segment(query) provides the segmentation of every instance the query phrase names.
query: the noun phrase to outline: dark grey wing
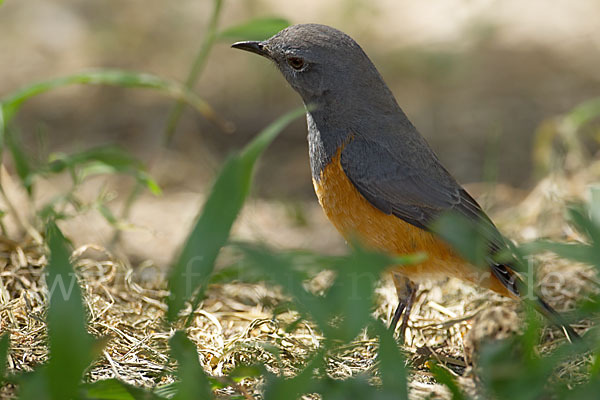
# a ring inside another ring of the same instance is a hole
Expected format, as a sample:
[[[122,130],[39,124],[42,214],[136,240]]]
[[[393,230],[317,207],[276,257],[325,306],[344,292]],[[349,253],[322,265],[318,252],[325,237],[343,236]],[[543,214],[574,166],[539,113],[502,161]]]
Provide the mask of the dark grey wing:
[[[355,136],[344,148],[341,154],[341,164],[345,173],[361,194],[376,207],[387,214],[392,214],[420,228],[429,229],[430,225],[442,212],[453,210],[471,219],[492,224],[475,200],[467,193],[443,167],[431,151],[424,151],[419,154],[399,154],[400,148],[395,154],[379,143]]]

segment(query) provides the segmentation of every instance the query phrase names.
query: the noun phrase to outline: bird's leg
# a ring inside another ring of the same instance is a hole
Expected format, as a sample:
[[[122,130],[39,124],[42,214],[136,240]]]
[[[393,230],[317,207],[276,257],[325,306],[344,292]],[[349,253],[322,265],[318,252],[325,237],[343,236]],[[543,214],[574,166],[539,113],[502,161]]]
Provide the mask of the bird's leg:
[[[406,307],[406,304],[401,300],[403,299],[399,299],[399,302],[397,307],[396,308],[391,322],[389,328],[392,332],[395,332],[397,326],[400,318],[403,312]]]
[[[406,304],[402,320],[400,327],[400,334],[403,342],[408,323],[409,318],[416,296],[418,285],[410,281],[407,281],[411,284],[407,286],[407,290],[410,292],[406,300]]]
[[[405,277],[394,273],[393,277],[399,301],[399,303],[394,313],[394,315],[390,324],[390,329],[394,332],[402,315],[402,321],[400,325],[400,335],[401,341],[403,341],[408,323],[408,321],[416,295],[418,285]]]

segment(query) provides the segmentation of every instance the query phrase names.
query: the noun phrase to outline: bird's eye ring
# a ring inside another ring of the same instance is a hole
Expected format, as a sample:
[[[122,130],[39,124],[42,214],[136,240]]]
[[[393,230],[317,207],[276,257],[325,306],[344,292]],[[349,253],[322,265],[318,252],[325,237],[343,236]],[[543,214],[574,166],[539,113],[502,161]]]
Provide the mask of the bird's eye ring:
[[[287,62],[292,68],[296,70],[300,70],[304,68],[305,64],[303,59],[299,57],[292,56],[287,58]]]

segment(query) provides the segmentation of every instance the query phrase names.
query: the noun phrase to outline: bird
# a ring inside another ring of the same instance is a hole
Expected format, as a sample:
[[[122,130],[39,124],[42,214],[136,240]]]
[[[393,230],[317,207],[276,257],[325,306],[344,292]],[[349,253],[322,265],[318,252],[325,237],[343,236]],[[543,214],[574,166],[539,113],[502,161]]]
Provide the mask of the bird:
[[[494,255],[506,248],[507,244],[492,221],[473,197],[465,190],[442,164],[438,157],[398,104],[393,94],[371,60],[354,39],[337,29],[322,24],[300,24],[287,27],[268,39],[261,41],[245,41],[232,44],[233,48],[255,53],[272,61],[290,85],[301,97],[306,107],[310,166],[313,184],[318,200],[327,217],[347,241],[357,238],[365,246],[391,254],[427,253],[427,258],[423,262],[391,269],[399,303],[390,324],[390,329],[396,330],[401,317],[400,334],[403,339],[419,284],[425,280],[447,277],[455,277],[514,299],[522,298],[521,280],[515,267],[509,263],[494,261]],[[432,227],[437,219],[446,212],[454,212],[484,227],[490,235],[486,268],[478,268],[459,255]],[[568,338],[579,336],[543,299],[538,296],[538,309],[563,329]]]

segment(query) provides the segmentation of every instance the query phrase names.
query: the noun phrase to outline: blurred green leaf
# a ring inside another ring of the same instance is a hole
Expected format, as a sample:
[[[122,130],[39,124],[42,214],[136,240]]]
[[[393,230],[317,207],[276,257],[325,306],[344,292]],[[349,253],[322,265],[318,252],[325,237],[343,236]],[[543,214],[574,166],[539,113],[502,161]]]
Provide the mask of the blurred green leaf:
[[[135,175],[136,179],[154,195],[160,195],[162,192],[162,190],[158,184],[148,173],[143,170],[138,170]]]
[[[291,296],[298,311],[304,316],[311,316],[318,325],[320,329],[327,329],[329,325],[331,314],[329,309],[323,307],[324,303],[323,299],[307,291],[303,283],[305,276],[294,267],[293,257],[283,252],[278,253],[271,251],[263,246],[241,243],[237,243],[236,247],[242,251],[248,263],[248,266],[260,271],[261,275],[268,277],[271,282],[282,287],[287,294]]]
[[[283,18],[275,17],[269,17],[267,18],[259,18],[248,21],[241,24],[230,27],[224,30],[218,34],[219,39],[250,40],[264,40],[269,38],[290,25],[289,21]]]
[[[97,205],[97,208],[100,213],[110,225],[114,226],[118,224],[118,219],[106,205],[101,203]]]
[[[301,281],[314,277],[318,272],[328,269],[334,269],[336,265],[344,261],[343,257],[327,256],[306,250],[298,250],[294,249],[285,251],[286,262],[289,262],[289,268],[295,271],[298,280]],[[259,268],[252,268],[247,259],[243,257],[243,250],[240,258],[235,260],[229,265],[220,268],[211,275],[209,283],[222,283],[237,280],[245,282],[255,282],[269,280],[272,275]],[[252,248],[257,245],[251,242],[235,241],[229,241],[233,250],[247,247]],[[399,257],[399,264],[408,263],[406,257]],[[271,251],[264,248],[258,247],[264,251]],[[411,257],[411,261],[416,260]]]
[[[319,378],[314,378],[316,373],[324,368],[324,364],[323,351],[321,350],[314,354],[301,371],[292,378],[287,378],[284,376],[276,376],[266,370],[265,374],[266,382],[264,394],[264,400],[298,399],[300,395],[313,392],[315,388],[315,381]]]
[[[568,217],[574,228],[588,239],[590,243],[566,243],[543,240],[539,240],[524,244],[520,246],[521,251],[531,255],[545,251],[553,252],[563,258],[595,266],[600,268],[600,225],[597,220],[600,208],[599,196],[596,190],[592,188],[592,202],[587,205],[580,203],[571,204],[567,209]]]
[[[588,123],[594,119],[600,116],[600,98],[594,98],[585,101],[579,104],[565,116],[566,123],[571,124],[575,129],[579,129],[582,126]]]
[[[204,117],[221,126],[226,130],[230,129],[227,123],[221,120],[209,104],[183,85],[149,74],[132,71],[105,69],[97,69],[62,77],[48,80],[29,85],[16,91],[0,100],[3,110],[3,117],[5,126],[9,123],[24,102],[33,97],[53,89],[75,84],[104,85],[132,88],[143,88],[155,90],[165,95],[187,103],[201,113]]]
[[[369,376],[366,374],[359,374],[343,380],[339,379],[332,379],[328,377],[318,377],[313,384],[314,392],[321,394],[323,399],[334,400],[360,399],[379,400],[401,400],[406,399],[401,392],[387,390],[383,390],[369,382]]]
[[[575,203],[567,207],[567,214],[570,221],[575,226],[577,230],[584,234],[593,244],[600,244],[600,225],[597,225],[592,219],[592,213],[590,209],[591,205],[589,206],[579,203]]]
[[[538,399],[543,391],[548,378],[546,369],[534,369],[528,368],[528,362],[523,362],[524,357],[522,347],[518,339],[486,343],[479,355],[480,375],[490,397],[501,399],[528,400]]]
[[[591,365],[590,366],[590,375],[592,379],[595,379],[600,381],[600,348],[596,348],[594,352],[593,361]]]
[[[238,365],[228,374],[228,378],[232,379],[237,382],[250,377],[254,378],[258,378],[266,372],[265,368],[261,365]]]
[[[158,386],[152,391],[157,395],[166,398],[170,399],[174,397],[176,395],[178,387],[178,382],[174,382],[167,384]]]
[[[589,207],[590,217],[592,222],[596,227],[600,227],[600,185],[594,185],[590,187],[590,200]]]
[[[47,315],[48,335],[50,354],[49,361],[45,369],[47,377],[48,392],[52,399],[65,399],[77,397],[80,382],[84,372],[95,356],[94,351],[94,338],[87,332],[86,325],[87,319],[83,305],[81,291],[75,274],[69,260],[70,252],[67,247],[67,242],[59,229],[53,221],[48,221],[47,226],[47,240],[50,251],[47,282],[50,296]]]
[[[593,247],[589,245],[580,243],[564,243],[542,240],[521,244],[520,249],[527,254],[535,254],[547,251],[553,252],[563,258],[591,265],[600,265],[599,256],[598,251]]]
[[[130,385],[115,379],[105,379],[83,385],[84,392],[87,399],[102,400],[157,400],[166,399],[166,397],[161,397],[147,390]]]
[[[227,283],[237,281],[241,281],[247,283],[254,283],[266,280],[267,277],[254,269],[248,267],[246,263],[242,261],[236,261],[230,265],[220,268],[211,275],[208,284]]]
[[[212,272],[215,260],[221,248],[226,242],[232,225],[235,220],[248,192],[252,170],[245,166],[238,155],[229,159],[221,171],[213,187],[200,215],[176,263],[172,269],[169,278],[169,286],[171,293],[168,299],[168,320],[173,321],[176,317],[178,312],[197,289],[207,281]]]
[[[565,115],[548,119],[540,124],[535,135],[535,142],[533,149],[537,172],[547,174],[551,169],[574,168],[573,162],[577,162],[579,167],[583,167],[590,154],[586,151],[587,143],[582,136],[585,132],[584,128],[600,117],[600,98],[596,97],[582,102]],[[565,166],[566,158],[571,159],[569,166]]]
[[[6,127],[4,115],[4,108],[2,103],[0,101],[0,161],[4,160],[3,159],[4,148],[5,146]]]
[[[177,385],[178,389],[174,399],[183,400],[199,398],[200,399],[209,399],[213,398],[210,385],[205,373],[198,359],[197,349],[194,343],[189,340],[183,331],[176,331],[169,341],[172,357],[177,360],[178,365],[177,370],[177,376],[181,382]]]
[[[382,381],[382,389],[386,392],[395,394],[397,399],[408,399],[407,375],[405,365],[405,359],[394,339],[392,332],[380,323],[377,323],[377,327],[379,339],[379,347],[377,357],[379,364],[378,370]]]
[[[142,163],[125,151],[115,146],[101,146],[75,153],[67,154],[58,153],[52,155],[48,167],[49,171],[56,173],[82,165],[87,163],[96,162],[103,166],[110,168],[114,171],[122,172],[132,169],[143,169]]]
[[[4,131],[6,143],[12,156],[17,174],[20,180],[30,197],[32,194],[32,183],[30,178],[33,170],[29,159],[26,152],[23,149],[19,136],[13,131],[9,130],[5,132]]]
[[[304,113],[304,109],[296,109],[284,115],[270,125],[248,144],[240,154],[232,157],[227,161],[216,180],[193,229],[188,237],[185,245],[169,276],[169,286],[171,293],[168,299],[168,311],[167,316],[170,321],[174,320],[187,299],[199,288],[207,282],[214,268],[214,262],[221,248],[227,240],[231,227],[241,208],[249,191],[254,165],[261,153],[283,128],[296,118]]]
[[[325,269],[334,269],[338,264],[344,260],[344,256],[335,256],[319,254],[313,251],[300,249],[290,249],[292,250],[281,251],[277,251],[277,255],[285,256],[288,261],[292,264],[292,268],[303,276],[303,279],[307,279],[315,276],[316,274]],[[256,246],[263,249],[265,251],[273,251],[262,247],[253,242],[237,241],[234,240],[230,242],[233,248],[248,246],[251,247]],[[243,263],[244,259],[241,260]]]
[[[316,295],[307,290],[303,283],[307,276],[298,267],[295,252],[275,252],[259,245],[236,243],[236,247],[243,252],[249,268],[256,269],[271,282],[282,287],[284,291],[292,297],[295,307],[303,316],[312,318],[327,339],[347,342],[355,338],[363,328],[373,322],[371,312],[374,302],[375,287],[383,270],[393,265],[398,265],[402,262],[409,263],[422,257],[411,257],[395,258],[379,253],[368,251],[358,246],[354,246],[350,254],[342,257],[319,257],[324,261],[322,265],[336,272],[336,276],[331,286],[325,289],[325,295]]]
[[[298,108],[287,113],[271,124],[257,135],[249,144],[245,146],[240,156],[242,163],[251,168],[262,153],[266,148],[289,123],[300,116],[305,114],[306,110],[309,110],[313,107],[309,106],[306,108]]]
[[[381,271],[392,265],[391,258],[383,254],[370,251],[354,246],[350,255],[336,267],[337,275],[332,286],[326,292],[325,296],[321,301],[320,309],[327,310],[329,322],[335,316],[342,317],[334,324],[327,324],[324,331],[329,339],[337,339],[347,342],[355,338],[366,325],[372,321],[371,313],[374,303],[375,287],[380,278]]]
[[[526,329],[523,335],[503,340],[485,343],[479,355],[479,365],[481,378],[492,397],[500,399],[529,400],[547,398],[549,389],[548,384],[551,373],[564,355],[556,353],[542,358],[537,350],[540,338],[540,320],[533,307],[528,304],[527,308]],[[576,349],[562,348],[571,351]]]
[[[53,154],[48,164],[40,168],[38,173],[60,173],[66,170],[74,172],[76,168],[81,168],[80,180],[95,174],[105,174],[118,173],[131,175],[141,184],[153,193],[157,195],[161,193],[161,190],[157,183],[148,175],[143,164],[137,159],[124,150],[114,146],[101,146],[69,154]]]
[[[222,8],[223,0],[213,0],[213,10],[205,31],[202,42],[197,52],[185,82],[185,88],[190,89],[195,85],[207,62],[208,57],[211,51],[217,36],[217,31],[218,23]],[[184,103],[180,100],[174,105],[169,114],[165,132],[165,144],[169,143],[175,131],[179,119],[184,109]],[[222,129],[226,131],[231,131],[232,127],[226,124],[221,124]]]
[[[0,385],[4,381],[6,370],[8,356],[8,352],[10,343],[10,336],[8,332],[2,334],[0,338]]]
[[[574,383],[560,379],[556,380],[553,374],[565,361],[581,359],[593,347],[597,347],[597,343],[587,341],[587,334],[585,338],[572,343],[565,342],[549,353],[540,356],[538,348],[540,325],[538,317],[532,307],[527,308],[527,329],[524,335],[500,341],[486,343],[480,353],[478,367],[480,377],[490,398],[517,400],[527,400],[553,398],[564,399],[594,398],[598,396],[588,397],[584,395],[592,392],[591,388],[598,388],[598,381],[592,376],[589,384],[580,385],[574,389]],[[573,368],[576,364],[571,364],[562,368]]]
[[[52,395],[48,389],[49,388],[48,379],[48,375],[46,372],[46,367],[39,367],[32,372],[23,374],[18,377],[19,386],[18,397],[19,400],[58,400],[59,398]]]
[[[556,119],[549,119],[539,124],[534,136],[534,143],[532,151],[533,152],[532,157],[534,161],[536,176],[541,177],[546,175],[552,168],[556,168],[559,160],[555,152],[555,140],[559,134]]]
[[[432,361],[429,362],[429,368],[438,383],[445,385],[450,391],[452,395],[452,400],[465,400],[466,398],[459,386],[457,384],[454,378],[450,372],[444,368]]]
[[[482,233],[481,225],[480,227],[477,222],[467,218],[462,215],[455,212],[449,212],[443,214],[436,220],[432,226],[433,231],[439,235],[457,251],[462,256],[476,266],[482,267],[488,265],[487,258],[489,251],[489,244],[490,240]]]
[[[565,385],[558,393],[552,393],[558,398],[567,400],[574,399],[597,399],[600,392],[600,379],[596,378],[587,383],[573,387]]]

